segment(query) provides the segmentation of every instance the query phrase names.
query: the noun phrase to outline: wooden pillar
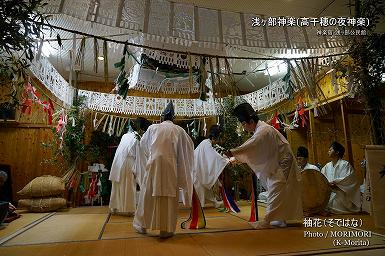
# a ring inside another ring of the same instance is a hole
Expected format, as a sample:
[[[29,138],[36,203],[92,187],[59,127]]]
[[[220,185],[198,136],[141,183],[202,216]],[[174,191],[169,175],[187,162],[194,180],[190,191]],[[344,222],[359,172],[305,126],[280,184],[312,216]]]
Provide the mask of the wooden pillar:
[[[350,131],[348,119],[348,115],[345,108],[344,104],[343,99],[340,99],[340,104],[342,120],[343,125],[344,137],[346,149],[346,155],[348,156],[348,160],[354,168],[354,162],[353,158],[351,142],[350,137]]]
[[[309,152],[310,150],[310,156],[313,158],[311,159],[313,163],[318,163],[318,158],[316,144],[315,131],[316,131],[315,127],[314,116],[314,110],[310,108],[309,113],[310,132],[310,147],[311,145]]]

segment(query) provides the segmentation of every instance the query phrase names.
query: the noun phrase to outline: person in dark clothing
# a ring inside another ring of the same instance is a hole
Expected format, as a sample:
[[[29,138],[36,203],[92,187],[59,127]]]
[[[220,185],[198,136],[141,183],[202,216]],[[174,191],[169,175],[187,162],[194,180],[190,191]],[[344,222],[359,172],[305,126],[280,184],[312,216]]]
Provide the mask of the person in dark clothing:
[[[15,219],[21,216],[14,211],[16,211],[16,207],[11,203],[11,198],[7,197],[7,193],[4,193],[3,188],[8,178],[8,174],[4,171],[0,171],[0,219],[0,223],[6,222],[4,223],[10,222]]]

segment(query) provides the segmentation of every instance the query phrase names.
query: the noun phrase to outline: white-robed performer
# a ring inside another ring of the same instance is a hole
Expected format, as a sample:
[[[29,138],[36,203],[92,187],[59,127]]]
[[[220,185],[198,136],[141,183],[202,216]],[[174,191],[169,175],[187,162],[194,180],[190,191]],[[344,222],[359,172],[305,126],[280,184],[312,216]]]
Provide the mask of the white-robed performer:
[[[248,164],[261,182],[265,184],[267,189],[267,205],[266,212],[264,220],[250,223],[256,229],[275,227],[286,227],[286,220],[302,220],[303,216],[301,193],[300,175],[295,158],[288,142],[280,132],[271,126],[260,120],[251,105],[247,103],[243,103],[234,108],[234,113],[242,124],[245,131],[254,132],[251,138],[240,146],[231,150],[226,154],[229,156],[234,156],[236,160]]]
[[[142,148],[139,143],[136,151],[135,162],[134,171],[136,179],[137,184],[138,184],[141,190],[143,185],[145,172],[146,167],[147,159]],[[141,136],[146,132],[148,128],[152,123],[146,119],[142,117],[138,117],[136,120],[137,128],[138,126],[139,131],[138,131]]]
[[[164,238],[173,236],[176,229],[178,208],[179,191],[180,187],[183,191],[184,205],[191,206],[193,184],[192,177],[194,150],[193,142],[184,129],[172,122],[174,118],[174,109],[171,101],[163,113],[163,123],[151,125],[143,136],[141,140],[140,144],[147,158],[146,170],[144,177],[143,188],[140,192],[138,205],[133,224],[133,226],[138,233],[146,233],[146,229],[160,230],[160,237]]]
[[[204,207],[206,200],[212,202],[216,208],[220,207],[222,201],[217,201],[213,189],[214,185],[218,182],[218,178],[226,166],[229,162],[229,158],[223,156],[218,153],[213,147],[220,134],[220,130],[218,125],[213,125],[210,130],[209,138],[202,141],[197,147],[194,151],[194,187],[196,191],[202,207]]]
[[[116,151],[111,168],[109,179],[112,183],[109,207],[112,212],[116,213],[132,215],[136,209],[136,184],[141,184],[142,171],[139,165],[141,156],[139,146],[139,133],[135,131],[129,131],[123,135]],[[143,118],[138,118],[136,129],[144,132],[151,123],[147,120]]]
[[[342,159],[345,151],[344,147],[338,142],[333,142],[329,149],[328,154],[332,161],[328,163],[321,169],[321,173],[327,178],[332,188],[332,192],[330,198],[327,208],[333,213],[345,213],[360,212],[360,183],[355,171],[348,161]]]
[[[309,155],[307,147],[299,146],[297,150],[296,158],[297,160],[298,166],[300,170],[300,171],[309,170],[313,170],[320,171],[320,169],[315,165],[308,163],[308,157]]]

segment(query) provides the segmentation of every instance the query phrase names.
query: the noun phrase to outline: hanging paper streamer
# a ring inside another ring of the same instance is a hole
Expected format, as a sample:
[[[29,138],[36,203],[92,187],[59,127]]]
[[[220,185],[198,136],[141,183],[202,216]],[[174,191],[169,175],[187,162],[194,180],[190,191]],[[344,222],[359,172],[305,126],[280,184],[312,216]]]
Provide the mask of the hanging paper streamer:
[[[72,189],[76,190],[78,188],[80,180],[80,176],[78,175],[72,175],[71,179],[70,177],[69,188]]]
[[[203,209],[201,206],[199,199],[196,193],[195,188],[193,188],[192,202],[192,206],[189,218],[185,221],[181,223],[181,227],[182,229],[186,229],[186,224],[190,221],[189,229],[202,229],[206,227],[206,222]]]
[[[126,118],[124,118],[121,123],[117,136],[118,137],[120,137],[122,134],[125,127],[126,123],[128,119]]]
[[[75,61],[75,67],[74,67],[76,71],[83,71],[84,69],[84,59],[85,53],[86,41],[86,37],[83,37],[81,40],[79,48],[77,51]]]
[[[192,74],[193,72],[192,61],[190,53],[188,53],[188,59],[189,73],[189,77],[190,91],[189,90],[190,96],[192,92],[192,88],[194,84],[193,79],[193,74]]]
[[[72,36],[72,49],[69,50],[70,64],[69,82],[70,87],[73,87],[74,85],[73,81],[74,77],[74,69],[75,61],[76,43],[76,33],[73,33]]]
[[[109,126],[107,132],[108,135],[109,133],[109,136],[112,136],[114,130],[113,129],[114,119],[115,121],[114,116],[111,116],[110,119]]]
[[[48,99],[48,103],[47,101],[42,101],[41,103],[43,107],[43,111],[47,114],[48,124],[51,125],[52,125],[53,116],[54,110],[54,106],[52,101],[50,100],[52,99]]]
[[[231,211],[235,213],[241,212],[236,203],[228,191],[222,186],[221,191],[223,202],[225,207],[223,211],[229,212]]]
[[[209,58],[210,75],[212,86],[213,96],[214,98],[215,92],[215,76],[213,66],[212,60],[213,59]]]
[[[126,65],[126,55],[130,56],[130,54],[128,50],[128,46],[127,43],[124,47],[123,51],[123,55],[120,61],[114,64],[114,67],[119,69],[121,71],[120,72],[115,82],[116,85],[118,89],[118,94],[124,97],[122,98],[125,99],[126,99],[128,92],[129,86],[129,82],[127,74],[125,69]]]
[[[30,115],[32,112],[32,107],[33,103],[36,103],[42,106],[45,113],[47,113],[47,117],[48,123],[50,126],[52,123],[53,116],[54,110],[54,106],[50,98],[48,101],[42,101],[40,97],[41,97],[41,95],[31,83],[30,77],[29,76],[23,92],[22,94],[22,98],[23,100],[21,106],[21,112],[24,114]]]
[[[278,130],[280,129],[280,123],[278,119],[278,113],[277,110],[274,116],[271,121],[271,125]]]
[[[93,120],[93,129],[96,130],[95,127],[96,129],[97,119],[97,114],[98,114],[96,111],[95,116]]]
[[[254,222],[258,221],[258,208],[256,198],[258,198],[256,187],[257,183],[257,178],[254,173],[253,175],[252,173],[252,184],[251,201],[252,201],[251,210],[249,221],[250,222]]]
[[[131,123],[131,119],[129,119],[128,122],[128,132],[133,132],[134,130],[132,127]]]
[[[305,105],[301,97],[299,97],[297,103],[296,108],[293,119],[292,124],[294,127],[298,127],[300,124],[303,128],[304,127],[307,125],[307,119],[308,119],[305,113]]]
[[[206,138],[207,129],[206,118],[204,118],[204,128],[203,126],[204,135]]]
[[[56,127],[56,132],[58,133],[62,132],[66,125],[67,121],[67,117],[65,113],[64,114],[64,110],[61,110],[60,115],[59,113],[59,118],[58,123]]]
[[[58,116],[58,122],[56,127],[56,131],[59,137],[60,142],[59,149],[62,149],[63,145],[64,137],[64,135],[66,131],[67,120],[67,116],[64,109],[62,109],[53,115]]]
[[[31,82],[29,77],[25,85],[24,92],[23,90],[22,97],[23,99],[21,112],[24,114],[26,114],[30,115],[32,112],[32,105],[35,101],[36,102],[40,103],[40,94],[36,89],[35,87],[31,85]]]
[[[285,118],[284,114],[280,114],[276,111],[274,115],[269,122],[269,124],[275,128],[280,131],[285,130],[285,128],[289,127],[289,125],[285,123]]]
[[[88,190],[87,195],[89,199],[90,200],[94,199],[96,197],[97,191],[97,183],[98,179],[97,177],[97,173],[92,173],[92,176],[90,185]]]
[[[200,85],[200,100],[205,101],[207,100],[207,91],[208,89],[206,85],[206,80],[208,76],[207,73],[205,66],[206,66],[206,59],[205,57],[201,57],[201,61],[199,70],[198,81]]]

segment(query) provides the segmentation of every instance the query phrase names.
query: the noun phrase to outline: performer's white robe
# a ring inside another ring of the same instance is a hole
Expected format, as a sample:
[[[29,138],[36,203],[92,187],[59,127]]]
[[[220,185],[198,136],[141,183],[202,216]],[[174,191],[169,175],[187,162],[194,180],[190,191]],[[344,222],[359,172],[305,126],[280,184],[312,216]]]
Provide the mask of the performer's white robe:
[[[261,181],[267,187],[267,205],[265,219],[266,222],[276,221],[297,220],[301,220],[303,216],[301,193],[300,174],[298,167],[288,141],[276,129],[262,121],[258,121],[255,132],[251,138],[242,145],[236,148],[231,150],[234,157],[240,162],[247,163]]]
[[[113,212],[126,213],[134,213],[136,208],[136,183],[134,173],[135,175],[135,158],[139,142],[134,133],[130,132],[123,135],[115,154],[111,168],[109,179],[112,183],[111,193],[109,207]]]
[[[141,139],[140,144],[147,158],[146,169],[142,186],[139,196],[139,200],[133,224],[134,226],[169,232],[175,232],[177,219],[179,192],[179,188],[182,188],[184,201],[185,206],[191,206],[193,182],[192,175],[194,156],[194,146],[192,140],[184,130],[170,121],[161,122],[163,123],[151,125]]]
[[[200,143],[194,151],[194,187],[196,191],[202,207],[204,207],[206,199],[215,203],[216,203],[215,195],[211,190],[217,181],[219,176],[228,163],[229,159],[219,154],[213,147],[210,139],[205,139]]]
[[[145,155],[143,148],[140,146],[140,142],[137,143],[135,158],[135,161],[134,168],[133,168],[136,179],[136,183],[139,185],[140,189],[142,189],[142,185],[144,181],[144,177],[145,173],[147,158]]]
[[[320,171],[320,169],[315,165],[313,165],[309,163],[307,163],[301,170],[301,171],[308,170],[313,170]]]
[[[360,212],[360,183],[358,178],[353,168],[348,161],[341,159],[339,159],[334,167],[332,162],[327,163],[322,169],[321,173],[325,175],[329,182],[333,182],[337,185],[338,189],[333,189],[329,200],[328,207],[333,213],[343,213]]]

